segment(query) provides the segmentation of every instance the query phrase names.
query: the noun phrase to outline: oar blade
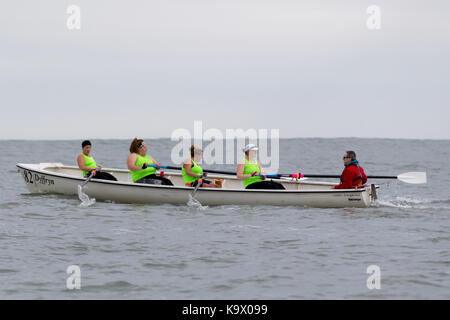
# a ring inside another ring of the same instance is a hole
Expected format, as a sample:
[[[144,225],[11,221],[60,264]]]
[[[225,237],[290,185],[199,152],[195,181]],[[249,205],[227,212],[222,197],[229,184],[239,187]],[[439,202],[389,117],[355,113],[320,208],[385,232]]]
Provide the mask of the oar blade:
[[[401,175],[397,176],[397,179],[406,183],[415,184],[423,184],[427,183],[427,179],[426,172],[406,172],[408,173],[399,174]]]

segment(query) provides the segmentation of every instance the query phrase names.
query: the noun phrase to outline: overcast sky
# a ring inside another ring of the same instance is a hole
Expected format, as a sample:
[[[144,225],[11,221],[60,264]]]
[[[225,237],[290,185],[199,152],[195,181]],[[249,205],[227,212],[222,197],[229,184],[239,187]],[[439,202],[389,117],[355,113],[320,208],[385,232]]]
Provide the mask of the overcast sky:
[[[60,139],[157,137],[169,137],[176,128],[193,129],[194,120],[202,120],[204,128],[280,129],[280,137],[378,137],[450,139],[450,0],[414,1],[378,0],[374,1],[214,0],[71,0],[11,1],[2,2],[0,13],[0,96],[1,114],[0,139]],[[381,30],[369,30],[366,26],[368,5],[379,5],[381,12]],[[66,11],[69,5],[78,5],[81,10],[81,30],[68,30],[66,23],[69,16]]]

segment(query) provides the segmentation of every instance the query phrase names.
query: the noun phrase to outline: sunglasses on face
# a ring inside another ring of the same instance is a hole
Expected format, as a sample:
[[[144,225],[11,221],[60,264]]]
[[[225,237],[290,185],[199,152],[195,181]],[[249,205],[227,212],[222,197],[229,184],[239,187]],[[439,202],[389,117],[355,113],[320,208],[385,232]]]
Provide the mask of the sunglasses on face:
[[[352,158],[348,156],[343,156],[343,160],[346,159]]]

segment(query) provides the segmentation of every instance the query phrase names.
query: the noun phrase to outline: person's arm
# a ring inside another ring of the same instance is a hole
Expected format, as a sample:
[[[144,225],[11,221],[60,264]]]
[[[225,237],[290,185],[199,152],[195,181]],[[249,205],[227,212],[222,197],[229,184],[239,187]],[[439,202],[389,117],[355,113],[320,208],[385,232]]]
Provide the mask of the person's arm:
[[[183,164],[183,168],[185,169],[186,174],[192,177],[200,178],[203,176],[201,175],[196,174],[191,171],[192,165],[193,164],[189,161],[188,163],[184,162]]]
[[[152,161],[154,165],[158,166],[158,168],[159,170],[161,166],[153,157],[149,156]],[[148,165],[149,165],[149,163],[145,163]]]
[[[85,165],[85,161],[83,155],[80,154],[77,159],[79,169],[83,171],[87,171],[89,172],[96,169],[97,168],[86,167]]]
[[[265,172],[263,170],[259,161],[258,160],[258,165],[262,180],[265,180],[266,178]]]
[[[139,167],[135,165],[137,157],[137,155],[133,153],[129,155],[127,159],[127,166],[129,170],[133,171],[137,171],[142,170],[142,167]]]
[[[243,174],[244,169],[245,167],[245,163],[239,163],[237,167],[236,173],[237,179],[242,180],[248,179],[248,178],[252,177],[252,174]]]
[[[362,179],[363,184],[366,184],[368,179],[367,178],[367,177],[362,167],[361,169],[360,167]]]
[[[343,173],[342,176],[343,182],[340,184],[333,187],[335,189],[351,189],[352,187],[352,181],[353,179],[350,171],[346,169]]]

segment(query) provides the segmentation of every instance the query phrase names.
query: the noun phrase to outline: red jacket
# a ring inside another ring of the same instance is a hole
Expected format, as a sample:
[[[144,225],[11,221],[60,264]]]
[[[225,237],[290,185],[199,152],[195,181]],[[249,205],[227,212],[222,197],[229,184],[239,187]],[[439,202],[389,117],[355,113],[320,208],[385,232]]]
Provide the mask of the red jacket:
[[[334,189],[349,189],[361,186],[367,182],[367,177],[362,167],[360,165],[359,168],[359,172],[357,166],[353,164],[346,166],[341,176],[341,183],[338,185],[334,186]],[[361,178],[360,176],[361,173]]]

